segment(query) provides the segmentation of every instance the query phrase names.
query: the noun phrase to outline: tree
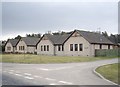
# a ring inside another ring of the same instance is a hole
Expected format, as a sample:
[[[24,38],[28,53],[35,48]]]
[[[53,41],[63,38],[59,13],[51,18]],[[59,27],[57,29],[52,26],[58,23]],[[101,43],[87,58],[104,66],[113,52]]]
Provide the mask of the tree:
[[[26,34],[26,37],[30,37],[30,34]]]
[[[101,35],[103,35],[108,38],[109,37],[106,31],[101,33],[103,34]]]
[[[39,32],[37,35],[38,38],[41,38],[41,34]]]
[[[115,44],[118,44],[118,39],[117,35],[110,34],[112,35],[109,36],[109,40]]]
[[[26,34],[26,37],[34,37],[41,38],[41,34],[40,33],[36,34],[32,33],[33,34]]]
[[[21,37],[19,34],[16,38],[15,36],[15,39],[20,39]]]
[[[2,52],[6,51],[5,50],[5,46],[3,44],[2,46]]]
[[[54,35],[62,35],[67,34],[67,33],[63,31],[60,31],[52,33]]]
[[[57,32],[55,32],[51,34],[55,35],[59,35],[61,34]]]
[[[61,34],[62,35],[66,34],[66,32],[62,31]]]

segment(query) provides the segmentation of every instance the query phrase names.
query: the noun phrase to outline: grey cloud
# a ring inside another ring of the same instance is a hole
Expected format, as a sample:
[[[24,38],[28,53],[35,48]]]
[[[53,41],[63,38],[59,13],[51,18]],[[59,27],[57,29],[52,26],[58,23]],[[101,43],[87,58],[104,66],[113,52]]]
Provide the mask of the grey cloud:
[[[70,3],[61,3],[63,2],[57,3],[47,2],[41,3],[43,2],[38,3],[37,1],[37,3],[31,2],[33,3],[19,2],[15,3],[15,2],[10,3],[8,2],[4,2],[2,6],[3,18],[3,33],[4,35],[14,31],[15,32],[23,31],[36,32],[45,32],[49,30],[55,31],[53,30],[56,30],[66,28],[66,30],[70,28],[70,29],[75,27],[89,29],[94,30],[100,27],[104,29],[109,29],[106,31],[111,32],[112,32],[113,28],[117,28],[117,3],[109,2],[108,3],[106,2],[102,3],[102,2],[97,3],[93,2],[86,2],[82,3],[80,2],[74,3],[76,2]]]

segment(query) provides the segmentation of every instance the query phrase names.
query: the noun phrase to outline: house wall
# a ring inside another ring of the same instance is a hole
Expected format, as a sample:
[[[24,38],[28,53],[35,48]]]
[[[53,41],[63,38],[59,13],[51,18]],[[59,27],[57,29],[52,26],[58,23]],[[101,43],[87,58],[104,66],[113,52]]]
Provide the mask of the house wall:
[[[100,49],[100,44],[93,44],[95,45],[95,49]],[[102,49],[108,49],[108,45],[103,45],[102,43]],[[110,49],[113,49],[113,45],[110,45]]]
[[[110,45],[110,49],[114,49],[114,45]]]
[[[5,52],[13,52],[13,48],[11,43],[9,42],[8,42],[5,47]],[[11,50],[8,50],[7,47],[11,47]]]
[[[16,50],[17,47],[13,47],[13,51],[14,53],[17,52],[17,48]]]
[[[22,40],[21,39],[17,45],[17,51],[15,52],[22,53],[34,53],[36,51],[36,47],[32,46],[27,46],[25,42]],[[24,50],[20,50],[19,47],[20,46],[24,46]]]
[[[91,52],[92,56],[95,56],[95,51],[96,49],[100,49],[100,44],[91,44],[91,49],[92,51]],[[108,49],[108,45],[103,45],[102,43],[102,49]],[[113,49],[113,45],[110,45],[110,49]]]
[[[64,45],[64,52],[66,56],[92,56],[91,53],[92,52],[91,45],[88,41],[81,36],[79,36],[79,35],[75,37],[74,35],[68,39]],[[78,46],[78,51],[75,51],[74,49],[74,45],[73,47],[73,51],[70,51],[70,44],[83,44],[83,51],[79,51],[79,47]]]
[[[65,51],[63,50],[62,52],[62,45],[60,45],[60,51],[58,50],[59,46],[57,44],[56,49],[56,55],[60,56],[64,56],[65,55]]]
[[[28,49],[26,43],[22,40],[21,39],[17,45],[17,52],[20,53],[27,53],[28,51]],[[24,49],[26,50],[21,50],[20,51],[19,46],[24,46]]]
[[[50,40],[46,39],[46,40],[43,39],[38,43],[37,48],[37,54],[46,55],[54,55],[54,50],[57,48],[54,48],[54,47]],[[44,51],[44,45],[47,45],[45,46],[49,45],[49,51]],[[43,51],[41,51],[41,46],[43,46]]]
[[[34,53],[36,51],[36,47],[30,46],[27,47],[27,52],[32,53]]]
[[[94,49],[100,49],[100,45],[98,44],[92,44],[94,45]]]

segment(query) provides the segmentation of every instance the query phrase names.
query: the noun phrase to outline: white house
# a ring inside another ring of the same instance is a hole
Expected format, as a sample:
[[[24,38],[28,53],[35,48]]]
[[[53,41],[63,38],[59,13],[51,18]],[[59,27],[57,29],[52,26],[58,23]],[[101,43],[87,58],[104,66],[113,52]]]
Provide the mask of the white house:
[[[8,39],[5,45],[5,52],[8,53],[15,53],[17,51],[17,47],[16,46],[19,41],[19,39]]]
[[[106,38],[101,34],[93,32],[83,31],[77,30],[75,30],[71,32],[63,35],[52,35],[48,34],[47,36],[47,34],[43,35],[43,36],[37,44],[37,54],[48,55],[52,55],[69,56],[95,56],[95,49],[113,49],[113,45],[114,45],[111,41]]]
[[[22,37],[17,44],[16,48],[17,46],[17,52],[20,53],[35,53],[36,51],[36,45],[40,39],[41,38],[31,37]]]

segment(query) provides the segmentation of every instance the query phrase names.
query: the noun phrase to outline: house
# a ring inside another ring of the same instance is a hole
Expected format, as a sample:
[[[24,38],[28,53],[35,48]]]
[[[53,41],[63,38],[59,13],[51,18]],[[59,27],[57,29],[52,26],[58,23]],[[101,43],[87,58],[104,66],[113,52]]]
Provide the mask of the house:
[[[17,51],[17,47],[16,46],[19,40],[20,39],[8,39],[6,43],[5,44],[5,52],[8,53],[15,53]]]
[[[113,49],[113,45],[114,45],[111,41],[106,38],[101,34],[93,32],[83,31],[79,30],[75,30],[71,32],[63,35],[56,35],[44,34],[40,40],[37,44],[37,54],[48,55],[52,55],[69,56],[95,56],[95,50],[98,49]]]
[[[41,54],[46,55],[44,54],[49,55],[56,55],[61,54],[59,55],[64,55],[64,45],[63,45],[66,40],[68,39],[71,34],[61,35],[56,35],[44,34],[40,40],[37,44],[37,54]]]
[[[22,37],[17,44],[16,48],[17,46],[17,52],[20,53],[35,53],[36,51],[36,45],[40,39],[41,38],[31,37]]]

